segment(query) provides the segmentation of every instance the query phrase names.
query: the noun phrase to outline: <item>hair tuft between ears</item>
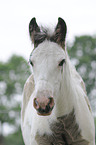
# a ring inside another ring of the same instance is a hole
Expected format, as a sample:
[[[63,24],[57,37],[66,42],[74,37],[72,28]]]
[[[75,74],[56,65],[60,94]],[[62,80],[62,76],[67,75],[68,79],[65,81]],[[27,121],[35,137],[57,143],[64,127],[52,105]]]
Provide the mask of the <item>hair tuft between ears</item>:
[[[32,19],[29,24],[29,32],[31,39],[34,44],[34,47],[36,47],[41,43],[46,40],[54,42],[58,44],[64,49],[65,47],[65,40],[67,31],[67,27],[65,21],[61,18],[59,16],[58,21],[58,23],[57,24],[54,32],[53,35],[49,36],[48,31],[45,29],[40,28],[36,22],[36,18],[35,17],[33,18]]]

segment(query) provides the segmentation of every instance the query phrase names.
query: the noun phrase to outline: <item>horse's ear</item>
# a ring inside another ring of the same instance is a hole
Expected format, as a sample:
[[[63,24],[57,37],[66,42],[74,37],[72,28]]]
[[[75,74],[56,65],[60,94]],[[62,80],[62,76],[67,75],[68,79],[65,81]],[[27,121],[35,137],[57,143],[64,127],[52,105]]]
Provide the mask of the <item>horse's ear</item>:
[[[65,44],[65,40],[66,36],[67,28],[65,21],[61,18],[59,16],[57,25],[55,29],[55,33],[53,37],[54,41],[60,45],[64,48]]]
[[[36,18],[34,18],[36,17],[32,18],[29,24],[29,32],[32,42],[35,43],[34,41],[34,37],[35,33],[41,32],[40,31],[40,29],[36,22]]]

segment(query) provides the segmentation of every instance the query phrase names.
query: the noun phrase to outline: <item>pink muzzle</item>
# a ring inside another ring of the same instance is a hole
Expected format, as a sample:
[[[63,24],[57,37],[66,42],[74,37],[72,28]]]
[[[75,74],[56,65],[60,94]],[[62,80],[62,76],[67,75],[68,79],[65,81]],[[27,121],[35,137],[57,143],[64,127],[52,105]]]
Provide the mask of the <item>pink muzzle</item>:
[[[36,110],[39,116],[40,115],[45,116],[50,115],[53,109],[54,105],[54,101],[53,97],[48,94],[48,91],[43,91],[38,93],[36,94],[38,94],[37,97],[34,98],[33,105]]]

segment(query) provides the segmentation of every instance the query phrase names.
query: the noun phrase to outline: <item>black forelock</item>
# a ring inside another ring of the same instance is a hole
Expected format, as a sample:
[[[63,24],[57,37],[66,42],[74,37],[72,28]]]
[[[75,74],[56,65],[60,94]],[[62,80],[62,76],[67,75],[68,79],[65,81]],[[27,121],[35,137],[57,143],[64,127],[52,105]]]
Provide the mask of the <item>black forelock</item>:
[[[53,36],[54,38],[54,33],[53,35],[49,35],[49,29],[47,28],[41,27],[40,31],[41,30],[40,32],[35,32],[34,37],[34,43],[36,48],[40,43],[41,43],[45,41],[45,40],[54,41]]]

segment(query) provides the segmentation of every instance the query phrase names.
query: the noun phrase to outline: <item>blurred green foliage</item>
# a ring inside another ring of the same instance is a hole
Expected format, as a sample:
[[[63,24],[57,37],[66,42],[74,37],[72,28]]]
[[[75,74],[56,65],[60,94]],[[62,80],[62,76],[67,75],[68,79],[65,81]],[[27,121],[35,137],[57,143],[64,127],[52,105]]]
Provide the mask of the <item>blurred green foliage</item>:
[[[26,80],[30,74],[30,69],[27,62],[26,61],[23,57],[14,55],[6,62],[0,62],[0,145],[24,145],[20,128],[20,110],[21,102],[20,102],[23,90],[23,87]],[[80,74],[82,78],[83,78],[86,85],[87,92],[91,103],[92,109],[95,115],[96,115],[96,76],[96,37],[88,36],[82,36],[78,37],[75,37],[74,41],[70,44],[68,41],[67,47],[69,55],[72,61],[75,65],[77,70]],[[4,134],[4,126],[6,122],[9,126],[14,127],[13,132],[14,133],[8,134],[6,137]],[[95,119],[95,125],[96,123],[96,117]]]
[[[4,140],[4,145],[24,145],[24,144],[22,136],[20,126],[17,131],[15,133],[11,134],[8,135]]]
[[[92,89],[96,88],[96,78],[95,74],[96,70],[96,38],[89,36],[82,36],[80,37],[76,37],[74,42],[71,46],[71,48],[69,45],[68,49],[69,47],[69,53],[71,58],[73,59],[77,59],[76,64],[76,65],[77,70],[83,78],[85,82],[88,95],[90,93]]]
[[[23,145],[23,143],[20,128],[20,119],[21,101],[20,101],[22,97],[23,87],[26,80],[30,74],[30,70],[28,64],[24,58],[20,56],[13,55],[8,61],[4,63],[5,62],[0,62],[0,139],[0,145],[9,145],[7,144],[13,145],[17,144],[19,145]],[[14,127],[14,131],[13,134],[9,134],[8,136],[4,136],[4,126],[6,122],[8,124],[6,125],[11,125],[11,127]]]
[[[95,124],[95,145],[96,143],[96,117],[94,118]]]

